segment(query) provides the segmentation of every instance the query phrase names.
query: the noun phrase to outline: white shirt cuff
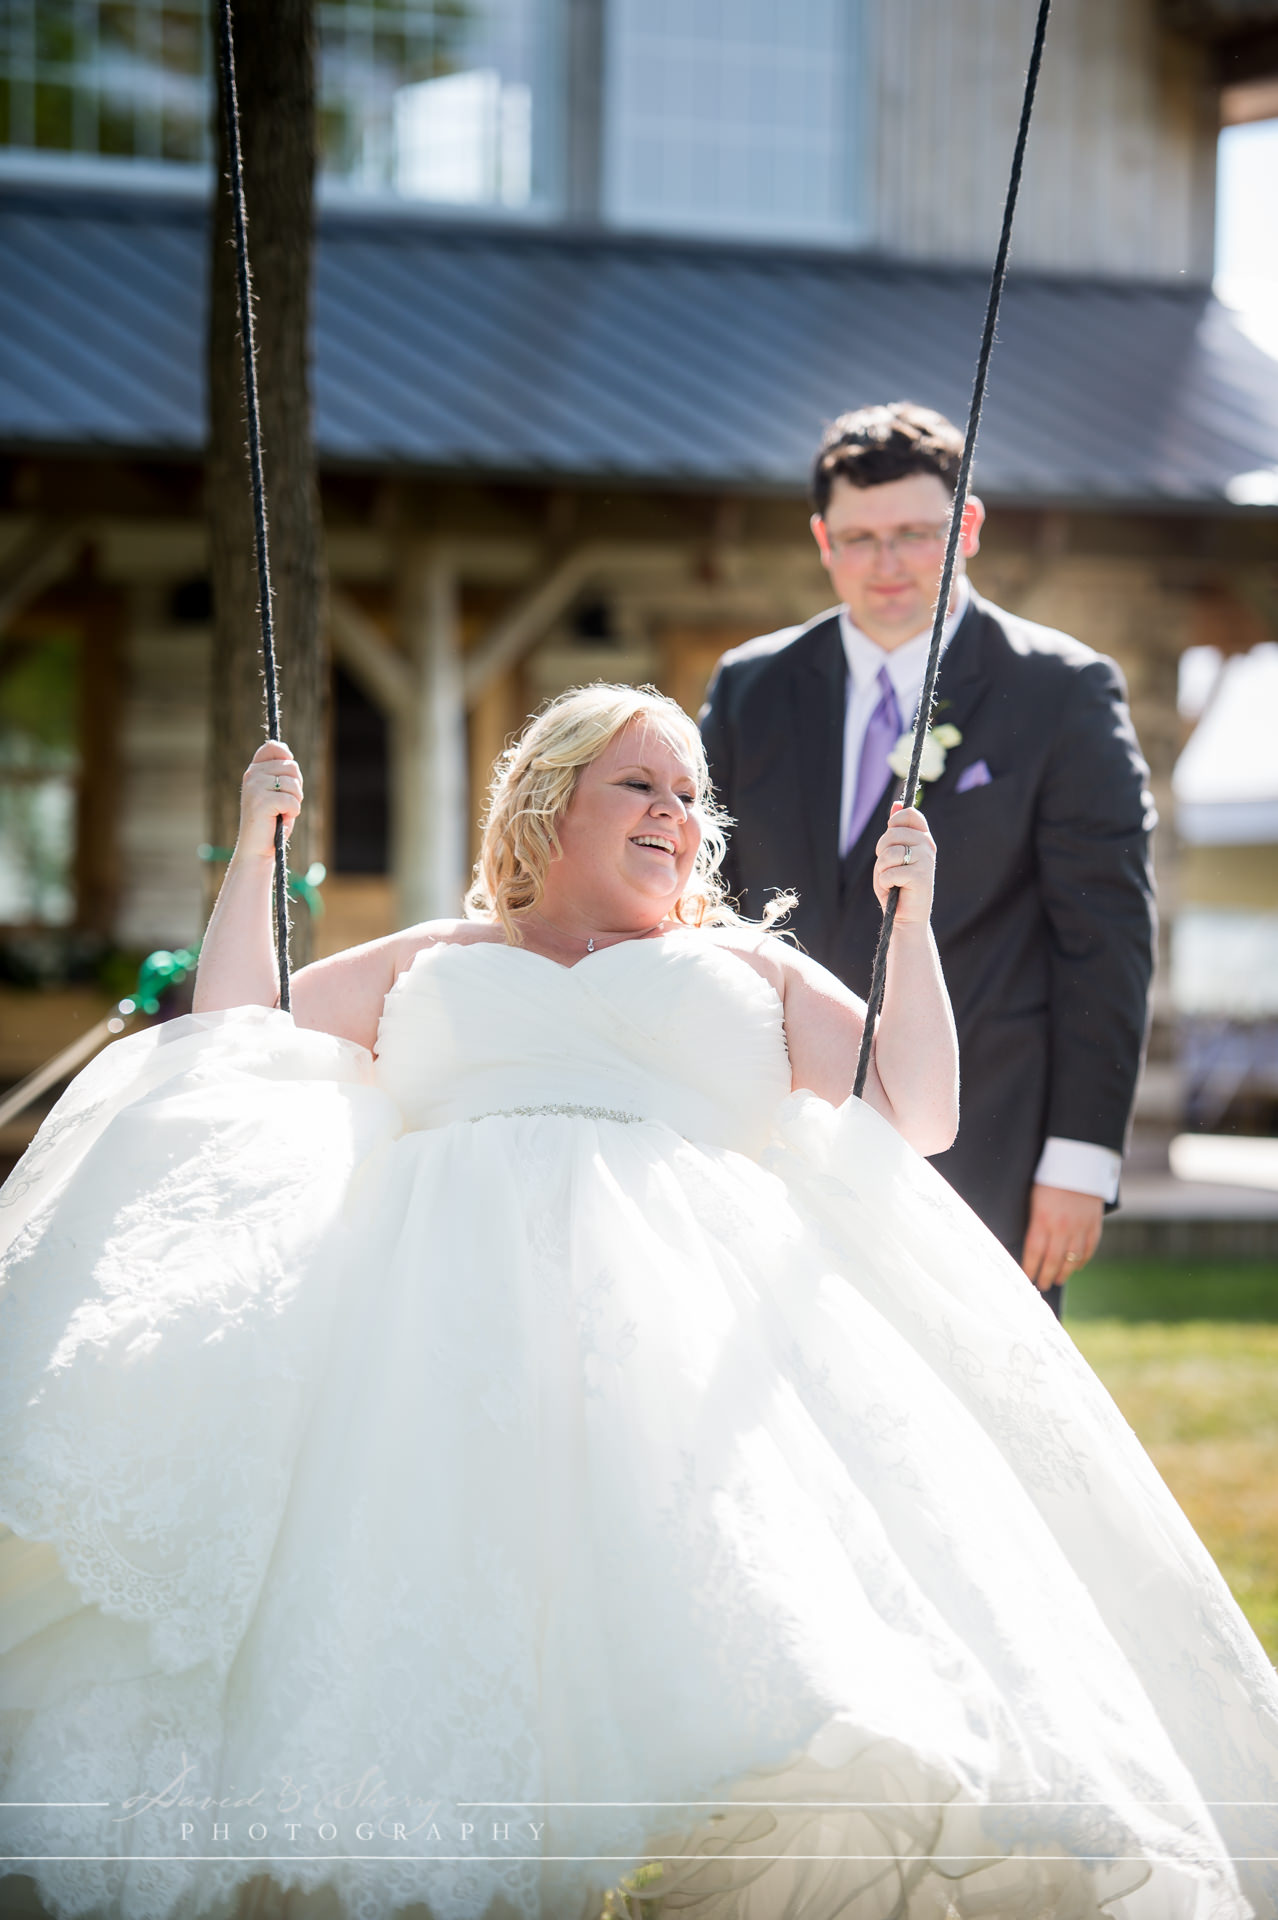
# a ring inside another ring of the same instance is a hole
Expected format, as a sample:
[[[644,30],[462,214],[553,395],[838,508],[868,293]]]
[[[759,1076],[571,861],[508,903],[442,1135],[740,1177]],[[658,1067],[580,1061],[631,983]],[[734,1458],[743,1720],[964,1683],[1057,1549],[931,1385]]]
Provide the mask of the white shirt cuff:
[[[1045,1142],[1034,1176],[1035,1182],[1095,1196],[1112,1203],[1117,1194],[1122,1161],[1119,1153],[1096,1144],[1050,1136]]]

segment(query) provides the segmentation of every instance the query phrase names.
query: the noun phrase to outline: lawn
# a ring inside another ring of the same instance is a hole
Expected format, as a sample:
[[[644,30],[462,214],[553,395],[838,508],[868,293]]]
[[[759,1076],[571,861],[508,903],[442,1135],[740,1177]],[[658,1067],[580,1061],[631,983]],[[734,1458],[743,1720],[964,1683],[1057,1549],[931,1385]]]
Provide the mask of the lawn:
[[[1066,1293],[1066,1327],[1118,1404],[1217,1563],[1272,1660],[1278,1661],[1278,1265],[1250,1262],[1203,1265],[1134,1261],[1094,1265],[1071,1282]]]

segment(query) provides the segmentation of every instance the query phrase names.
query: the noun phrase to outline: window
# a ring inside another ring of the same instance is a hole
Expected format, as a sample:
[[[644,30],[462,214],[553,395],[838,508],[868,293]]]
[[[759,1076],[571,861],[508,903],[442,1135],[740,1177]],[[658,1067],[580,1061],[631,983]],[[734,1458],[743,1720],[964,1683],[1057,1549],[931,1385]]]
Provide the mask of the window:
[[[325,182],[352,190],[452,205],[531,208],[551,201],[559,170],[553,146],[559,111],[554,72],[556,0],[318,0],[320,169]],[[210,0],[0,0],[0,146],[14,155],[55,154],[207,167],[210,156],[212,30]]]
[[[327,171],[354,187],[447,204],[522,207],[547,198],[547,177],[553,172],[545,138],[545,108],[553,97],[544,25],[551,11],[544,0],[354,0],[323,0],[318,9],[321,39],[322,144]]]
[[[387,717],[340,666],[334,666],[332,682],[333,763],[332,868],[335,874],[385,874],[389,868],[391,742]]]
[[[855,229],[857,94],[855,85],[858,6],[854,0],[608,0],[605,64],[605,208],[612,222],[633,227],[826,241],[848,239]]]
[[[79,647],[75,636],[53,634],[31,642],[10,638],[0,645],[0,924],[62,927],[75,919],[74,873],[79,771],[78,732],[79,684]]]
[[[1278,238],[1273,217],[1275,183],[1278,179],[1278,118],[1253,119],[1223,127],[1217,152],[1215,292],[1234,311],[1242,328],[1265,352],[1278,357]],[[1278,501],[1278,471],[1271,467],[1237,477],[1252,486],[1227,491],[1236,504],[1272,506]],[[1241,86],[1227,89],[1226,106],[1243,107]],[[1272,90],[1261,100],[1272,111],[1273,95]]]
[[[187,162],[206,158],[209,60],[205,0],[26,0],[0,0],[0,140],[9,148]]]

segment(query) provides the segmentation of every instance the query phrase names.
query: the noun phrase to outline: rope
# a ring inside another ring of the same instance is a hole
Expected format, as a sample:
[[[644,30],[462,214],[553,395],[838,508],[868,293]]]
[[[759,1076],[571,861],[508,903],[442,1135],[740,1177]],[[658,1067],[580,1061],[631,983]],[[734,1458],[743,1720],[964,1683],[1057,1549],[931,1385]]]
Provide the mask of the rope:
[[[238,101],[236,85],[230,0],[219,0],[218,33],[224,120],[232,199],[248,446],[251,473],[263,670],[266,696],[269,739],[279,742],[280,732],[266,502],[262,460],[260,415]],[[275,832],[274,906],[281,1009],[290,1009],[286,856],[283,815],[276,815]]]
[[[943,633],[948,609],[960,533],[1006,271],[1013,221],[1023,169],[1025,150],[1041,63],[1051,0],[1040,0],[1035,35],[1028,68],[996,259],[990,284],[985,322],[976,368],[963,452],[954,499],[924,681],[915,718],[911,759],[901,798],[919,794],[919,774],[926,735],[932,721]],[[899,899],[899,886],[890,887],[875,954],[853,1092],[856,1097],[863,1095],[878,1017],[883,1001],[888,951]]]

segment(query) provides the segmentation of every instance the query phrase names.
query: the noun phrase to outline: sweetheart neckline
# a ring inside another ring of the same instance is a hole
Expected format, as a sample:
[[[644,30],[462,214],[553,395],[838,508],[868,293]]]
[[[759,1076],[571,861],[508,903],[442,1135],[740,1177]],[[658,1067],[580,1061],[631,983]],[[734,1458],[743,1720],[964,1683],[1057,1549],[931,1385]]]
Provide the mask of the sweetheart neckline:
[[[408,978],[424,956],[438,951],[486,949],[517,954],[541,963],[559,973],[570,974],[589,962],[597,961],[618,950],[666,944],[682,937],[697,936],[704,940],[703,950],[719,952],[736,961],[767,995],[773,1007],[783,1035],[785,1031],[784,1003],[775,986],[739,955],[733,955],[718,942],[704,936],[699,928],[677,927],[657,939],[649,938],[617,941],[611,946],[583,955],[580,960],[569,965],[555,961],[530,949],[505,941],[434,941],[419,948],[406,967],[397,974],[383,1004],[383,1016],[386,1002]]]
[[[558,962],[527,947],[500,940],[480,940],[472,941],[436,940],[419,948],[406,967],[397,974],[395,984],[409,974],[423,956],[439,949],[492,949],[514,953],[542,962],[560,972],[568,973],[618,950],[643,946],[662,945],[677,938],[699,933],[699,928],[677,927],[657,938],[650,936],[619,940],[606,947],[583,954],[578,961],[571,963]]]
[[[566,963],[556,961],[527,947],[504,941],[490,941],[467,943],[448,942],[442,944],[457,945],[462,944],[503,948],[507,951],[523,954],[532,959],[540,960],[562,972],[571,972],[591,961],[599,960],[606,954],[625,947],[662,944],[680,935],[684,935],[697,930],[683,927],[677,927],[658,937],[647,935],[616,941],[609,946],[586,952],[576,962]]]

